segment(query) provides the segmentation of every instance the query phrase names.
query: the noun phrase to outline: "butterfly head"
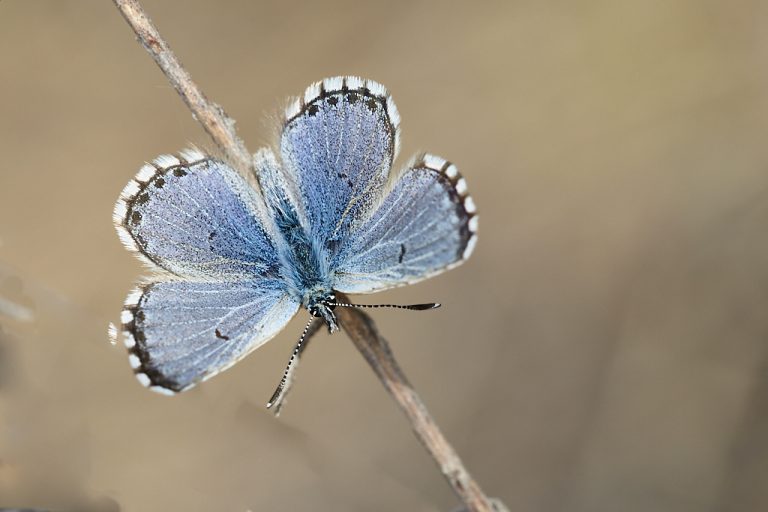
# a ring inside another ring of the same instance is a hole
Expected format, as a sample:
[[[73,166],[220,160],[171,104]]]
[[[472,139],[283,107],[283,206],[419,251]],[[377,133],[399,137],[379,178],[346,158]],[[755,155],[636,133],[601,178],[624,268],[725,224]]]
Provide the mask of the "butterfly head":
[[[327,325],[330,333],[333,333],[339,329],[337,323],[335,314],[333,312],[336,306],[336,296],[332,293],[325,294],[320,294],[310,298],[307,302],[306,306],[309,312],[313,317],[322,318]]]

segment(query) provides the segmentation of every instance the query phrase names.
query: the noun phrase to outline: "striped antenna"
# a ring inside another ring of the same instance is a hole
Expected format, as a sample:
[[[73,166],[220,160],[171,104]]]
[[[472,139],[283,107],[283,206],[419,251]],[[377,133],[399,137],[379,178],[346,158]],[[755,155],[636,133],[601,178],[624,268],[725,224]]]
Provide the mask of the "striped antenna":
[[[426,310],[439,308],[442,305],[439,303],[430,303],[406,305],[386,304],[355,304],[332,302],[327,302],[328,306],[361,308],[392,308],[412,310]]]
[[[311,317],[304,330],[293,351],[280,382],[277,388],[268,402],[266,406],[269,409],[283,398],[286,387],[290,381],[291,375],[291,371],[300,354],[302,346],[304,342],[311,325],[315,318]]]

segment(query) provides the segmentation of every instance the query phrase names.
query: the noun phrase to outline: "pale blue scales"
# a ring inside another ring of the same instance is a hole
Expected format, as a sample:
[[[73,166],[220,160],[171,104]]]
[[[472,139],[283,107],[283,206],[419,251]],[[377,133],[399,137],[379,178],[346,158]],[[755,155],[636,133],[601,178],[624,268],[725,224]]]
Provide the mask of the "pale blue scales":
[[[456,188],[463,180],[453,165],[437,157],[426,155],[417,159],[402,174],[376,211],[360,227],[354,235],[345,240],[334,260],[334,289],[347,293],[367,293],[420,281],[463,261],[472,251],[478,217],[469,217],[468,209],[474,212],[474,205],[468,197],[462,196]]]
[[[164,281],[141,286],[138,303],[125,305],[132,311],[133,326],[131,339],[135,345],[131,347],[132,365],[147,377],[145,384],[173,391],[177,391],[226,369],[252,350],[279,332],[298,310],[298,304],[286,292],[281,281],[265,279],[257,282],[244,280],[235,282]]]
[[[274,242],[267,233],[256,209],[256,193],[227,164],[192,153],[187,155],[192,158],[163,166],[158,162],[153,174],[134,196],[124,219],[124,224],[136,246],[144,256],[159,267],[175,274],[198,278],[233,279],[255,275],[272,275],[277,277],[278,261]]]
[[[470,256],[476,240],[477,216],[465,182],[453,165],[435,156],[423,155],[397,174],[391,168],[399,147],[399,114],[390,96],[380,84],[353,77],[337,77],[314,84],[287,109],[277,155],[265,148],[255,155],[259,192],[226,163],[195,150],[159,158],[143,167],[124,190],[116,204],[114,218],[120,239],[155,271],[154,277],[129,295],[121,318],[130,361],[140,382],[154,390],[168,394],[184,390],[224,370],[275,335],[302,306],[335,329],[334,292],[368,293],[418,281],[460,264]]]

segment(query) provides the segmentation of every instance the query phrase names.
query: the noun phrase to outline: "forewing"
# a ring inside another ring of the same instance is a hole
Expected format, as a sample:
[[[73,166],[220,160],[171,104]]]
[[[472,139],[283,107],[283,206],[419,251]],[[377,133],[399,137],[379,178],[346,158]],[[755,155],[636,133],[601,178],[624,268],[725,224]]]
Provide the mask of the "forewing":
[[[263,202],[254,190],[227,164],[192,150],[177,156],[163,156],[144,166],[135,178],[126,186],[115,207],[114,220],[121,239],[126,246],[154,265],[180,276],[199,279],[227,279],[260,276],[276,276],[278,272],[278,261]]]
[[[401,174],[376,211],[344,243],[335,260],[334,288],[345,293],[367,293],[416,282],[458,265],[469,257],[475,245],[478,220],[474,203],[467,193],[466,183],[454,165],[438,157],[425,154]]]
[[[280,150],[287,174],[294,183],[308,228],[314,239],[324,242],[332,254],[354,225],[355,220],[364,217],[380,197],[398,148],[399,115],[393,102],[384,87],[374,82],[352,77],[336,77],[313,85],[287,109]]]
[[[166,394],[180,392],[226,369],[271,338],[281,330],[297,311],[299,304],[286,294],[282,281],[263,279],[256,281],[243,281],[235,283],[176,281],[159,282],[142,285],[128,297],[122,315],[124,338],[132,368],[140,382],[154,390]]]

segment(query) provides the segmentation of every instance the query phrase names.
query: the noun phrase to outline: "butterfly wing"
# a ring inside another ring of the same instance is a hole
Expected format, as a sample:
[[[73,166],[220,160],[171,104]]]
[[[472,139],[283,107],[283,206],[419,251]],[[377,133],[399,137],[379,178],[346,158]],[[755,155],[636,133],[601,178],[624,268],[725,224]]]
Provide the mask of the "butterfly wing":
[[[334,263],[334,288],[345,293],[367,293],[416,282],[458,265],[469,257],[475,245],[478,220],[473,202],[467,191],[466,183],[454,165],[438,157],[427,155],[419,158],[401,174],[374,213],[342,244]]]
[[[275,335],[297,311],[299,304],[281,276],[281,264],[276,248],[273,223],[260,196],[227,164],[194,151],[187,151],[178,156],[164,156],[145,166],[124,190],[115,208],[114,220],[121,240],[154,268],[174,274],[160,281],[143,285],[128,297],[122,316],[123,330],[131,364],[142,383],[159,392],[179,392],[224,370]]]
[[[323,241],[331,253],[351,230],[355,220],[364,216],[378,200],[389,175],[390,168],[398,149],[399,116],[395,106],[384,87],[374,82],[352,77],[336,77],[310,86],[303,95],[288,108],[281,139],[280,154],[300,205],[306,227],[313,239]]]
[[[277,334],[295,314],[299,306],[298,302],[287,294],[281,280],[262,279],[252,281],[222,282],[165,281],[142,285],[128,297],[122,315],[124,340],[129,352],[130,363],[141,383],[156,391],[169,394],[182,391],[226,369]]]
[[[259,195],[227,164],[192,150],[177,156],[163,156],[144,166],[133,180],[125,188],[116,205],[113,217],[119,236],[126,246],[152,265],[177,275],[197,279],[227,279],[278,276],[279,264],[271,231],[271,223]]]

